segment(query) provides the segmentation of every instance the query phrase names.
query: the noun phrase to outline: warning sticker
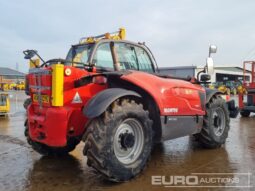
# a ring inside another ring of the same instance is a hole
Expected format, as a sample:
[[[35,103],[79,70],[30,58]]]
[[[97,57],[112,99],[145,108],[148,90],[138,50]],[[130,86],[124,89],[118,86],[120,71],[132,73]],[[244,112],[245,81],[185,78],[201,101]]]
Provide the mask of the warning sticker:
[[[77,91],[72,101],[72,103],[82,103],[81,97],[80,96],[78,92]]]

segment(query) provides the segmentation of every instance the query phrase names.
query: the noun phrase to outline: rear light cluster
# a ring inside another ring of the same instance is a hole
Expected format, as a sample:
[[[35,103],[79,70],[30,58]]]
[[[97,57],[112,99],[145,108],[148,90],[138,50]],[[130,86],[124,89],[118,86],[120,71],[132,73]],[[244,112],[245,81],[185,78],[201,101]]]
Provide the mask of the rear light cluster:
[[[70,76],[72,73],[72,72],[70,68],[66,68],[64,72],[66,76]]]
[[[192,99],[197,99],[198,97],[198,91],[196,90],[191,89],[187,88],[176,87],[178,88],[173,88],[172,91],[174,95],[185,98]]]
[[[202,95],[199,95],[199,91],[194,89],[178,87],[174,88],[172,90],[173,95],[177,96],[179,98],[183,98],[189,102],[190,106],[191,107],[197,109],[203,108],[203,102],[202,104],[204,97],[203,99]]]

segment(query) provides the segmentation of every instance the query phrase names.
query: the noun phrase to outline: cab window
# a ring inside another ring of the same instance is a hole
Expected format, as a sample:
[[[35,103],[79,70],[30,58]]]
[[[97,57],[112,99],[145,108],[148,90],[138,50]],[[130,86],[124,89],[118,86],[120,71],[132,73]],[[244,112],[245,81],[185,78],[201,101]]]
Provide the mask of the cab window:
[[[138,47],[135,47],[135,51],[137,56],[137,58],[139,65],[139,70],[147,72],[154,72],[153,66],[150,58],[146,51],[142,48]]]
[[[94,63],[96,67],[108,69],[112,70],[114,69],[114,65],[111,51],[110,44],[108,43],[102,43],[104,44],[100,44],[97,49],[95,55],[93,59],[93,63]]]
[[[92,47],[93,49],[94,44],[84,44],[86,45],[72,46],[72,47],[69,51],[67,55],[66,60],[70,61],[68,63],[67,61],[65,65],[70,65],[73,63],[71,62],[87,63],[89,57],[91,53]]]
[[[125,43],[115,43],[115,48],[117,56],[118,62],[120,69],[125,70],[138,70],[148,72],[154,72],[153,66],[151,61],[146,51],[142,48],[135,46],[131,44]]]
[[[0,95],[0,106],[6,106],[7,104],[7,96],[5,95]]]
[[[128,44],[124,43],[115,43],[114,47],[115,47],[116,52],[118,61],[119,67],[121,70],[138,70],[138,61],[136,55],[135,50],[133,46],[129,46]]]

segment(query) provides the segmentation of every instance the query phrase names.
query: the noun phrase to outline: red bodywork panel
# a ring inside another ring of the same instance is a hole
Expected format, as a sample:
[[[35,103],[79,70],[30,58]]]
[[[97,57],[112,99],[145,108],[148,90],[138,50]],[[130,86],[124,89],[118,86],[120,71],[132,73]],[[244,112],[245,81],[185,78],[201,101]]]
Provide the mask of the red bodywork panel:
[[[60,147],[66,145],[67,137],[73,136],[77,137],[82,136],[85,130],[85,126],[88,120],[82,113],[83,106],[95,95],[109,86],[106,85],[101,85],[92,83],[76,88],[74,86],[74,81],[91,74],[94,74],[81,69],[65,66],[65,68],[71,68],[71,76],[64,76],[64,107],[55,107],[51,106],[51,101],[48,103],[42,103],[41,106],[34,99],[27,111],[30,138],[34,140],[53,147]],[[158,77],[152,74],[136,71],[131,71],[131,73],[122,75],[120,78],[142,88],[151,95],[156,102],[160,110],[160,114],[163,116],[169,116],[173,115],[178,116],[188,115],[189,116],[204,115],[205,100],[205,91],[201,86],[180,80],[169,79]],[[44,88],[41,90],[41,94],[51,97],[51,83],[52,79],[51,74],[51,68],[50,67],[38,69],[45,72],[39,75],[31,72],[28,76],[29,89],[30,95],[33,100],[33,94],[37,93],[39,84]],[[72,103],[77,91],[82,101],[81,103]]]
[[[180,116],[187,115],[191,116],[192,115],[204,115],[205,113],[204,109],[205,103],[201,103],[199,93],[205,97],[205,89],[198,85],[196,85],[186,81],[159,77],[154,75],[142,72],[136,71],[132,71],[132,73],[127,75],[123,75],[121,78],[134,84],[141,87],[151,95],[157,103],[160,110],[160,115],[175,115]]]
[[[43,103],[41,108],[38,103],[33,100],[33,96],[38,90],[33,86],[38,86],[38,78],[42,78],[41,79],[41,85],[46,88],[41,90],[41,95],[47,95],[51,98],[51,80],[52,82],[51,74],[43,74],[39,77],[39,76],[33,73],[28,75],[30,91],[30,95],[33,101],[27,112],[28,112],[28,120],[30,137],[34,140],[48,145],[58,147],[66,145],[66,141],[68,136],[80,136],[83,134],[85,126],[87,119],[82,113],[82,108],[88,100],[92,98],[96,94],[101,91],[107,88],[107,85],[89,84],[76,89],[74,86],[74,81],[82,77],[91,74],[84,70],[79,69],[71,67],[64,67],[72,69],[72,74],[69,76],[64,76],[64,107],[55,107],[51,106],[51,101],[48,103]],[[77,103],[72,103],[72,101],[75,96],[77,91],[82,101],[83,102]],[[40,70],[47,70],[51,72],[51,68],[44,68]]]

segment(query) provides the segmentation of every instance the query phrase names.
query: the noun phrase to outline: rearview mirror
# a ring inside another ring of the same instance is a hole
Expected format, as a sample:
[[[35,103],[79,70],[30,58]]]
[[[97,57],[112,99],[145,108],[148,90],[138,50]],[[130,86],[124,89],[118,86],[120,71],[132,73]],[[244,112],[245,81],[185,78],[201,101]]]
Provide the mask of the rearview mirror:
[[[25,56],[24,58],[26,59],[30,59],[34,57],[36,54],[37,56],[37,51],[35,50],[26,50],[22,52],[26,55]]]
[[[207,58],[206,65],[207,72],[210,76],[211,75],[214,73],[214,64],[212,59],[211,56],[212,53],[216,53],[217,51],[217,46],[213,45],[210,45],[209,48],[209,57]]]
[[[206,66],[207,72],[210,76],[211,75],[214,73],[214,66],[213,59],[210,57],[208,57],[206,62]]]
[[[216,53],[217,51],[217,46],[213,45],[210,45],[209,48],[209,56],[210,58],[212,53]]]

